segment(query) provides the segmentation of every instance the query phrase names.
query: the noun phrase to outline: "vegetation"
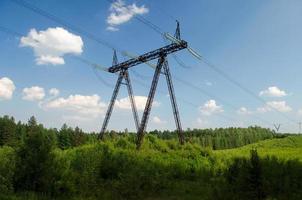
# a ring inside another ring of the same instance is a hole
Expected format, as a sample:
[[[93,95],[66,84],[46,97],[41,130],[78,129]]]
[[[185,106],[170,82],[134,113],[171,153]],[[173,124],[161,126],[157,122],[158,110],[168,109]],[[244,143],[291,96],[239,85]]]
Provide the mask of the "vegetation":
[[[11,118],[6,116],[0,119],[0,199],[123,199],[302,199],[302,136],[290,136],[282,137],[269,130],[258,127],[208,130],[186,130],[187,143],[182,146],[178,144],[178,140],[173,136],[173,132],[162,132],[156,131],[146,135],[141,151],[135,150],[135,135],[130,133],[126,134],[112,132],[108,133],[105,142],[98,142],[94,133],[86,134],[78,128],[73,129],[63,124],[62,130],[46,129],[37,123],[33,116],[27,124],[17,123]]]

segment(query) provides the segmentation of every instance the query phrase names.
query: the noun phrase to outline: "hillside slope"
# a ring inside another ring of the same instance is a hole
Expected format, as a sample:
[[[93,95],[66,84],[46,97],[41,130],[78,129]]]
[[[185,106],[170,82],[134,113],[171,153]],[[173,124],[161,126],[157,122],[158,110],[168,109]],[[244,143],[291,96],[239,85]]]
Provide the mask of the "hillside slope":
[[[237,199],[257,199],[254,195],[261,195],[259,199],[302,199],[302,136],[293,136],[277,139],[271,139],[248,145],[239,148],[226,150],[212,150],[208,148],[203,148],[197,144],[188,143],[183,146],[179,145],[177,140],[163,140],[151,135],[147,135],[141,152],[136,150],[133,138],[129,137],[121,137],[65,150],[56,149],[47,156],[51,159],[47,159],[42,166],[40,161],[33,164],[27,162],[19,163],[23,155],[9,146],[0,148],[0,167],[0,178],[5,181],[0,182],[0,199],[14,199],[13,188],[16,183],[14,178],[20,176],[20,167],[25,165],[32,171],[37,170],[36,163],[45,168],[43,174],[39,171],[39,177],[44,177],[46,188],[43,194],[47,194],[46,199],[127,199],[180,199],[230,200]],[[34,197],[28,197],[24,194],[17,193],[18,199],[41,199],[41,191],[26,190]],[[31,155],[36,152],[37,147],[26,148],[26,155]],[[31,178],[37,176],[28,176],[27,170],[24,174]],[[257,149],[259,155],[253,149]],[[1,193],[8,196],[1,196]],[[32,162],[37,160],[33,158]],[[31,141],[28,145],[32,145]]]
[[[302,136],[287,136],[289,137],[282,138],[278,138],[261,141],[253,144],[251,144],[238,148],[223,150],[218,150],[214,151],[214,154],[218,157],[222,159],[228,159],[236,157],[248,157],[250,154],[250,150],[255,149],[256,149],[258,153],[261,157],[270,156],[275,156],[280,159],[284,159],[286,160],[293,159],[297,159],[302,162]]]

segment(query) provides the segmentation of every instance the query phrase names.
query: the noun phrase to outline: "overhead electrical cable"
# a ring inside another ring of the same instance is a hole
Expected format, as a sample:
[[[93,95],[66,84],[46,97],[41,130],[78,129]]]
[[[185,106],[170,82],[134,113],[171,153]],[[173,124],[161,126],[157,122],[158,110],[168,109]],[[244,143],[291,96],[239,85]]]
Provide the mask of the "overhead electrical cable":
[[[174,75],[171,76],[177,81],[195,90],[200,93],[209,97],[210,98],[216,99],[221,102],[235,111],[237,111],[238,108],[231,104],[227,101],[215,95],[210,93],[203,89],[193,84],[188,81],[182,79]],[[136,58],[137,56],[133,54],[128,52],[124,52],[124,56],[125,55],[132,58]],[[255,116],[255,118],[259,118],[257,119],[267,124],[271,124],[269,125],[273,124],[269,122],[268,121],[261,118]],[[153,68],[157,67],[149,63],[148,65]]]
[[[196,108],[200,107],[198,105],[191,102],[183,98],[179,97],[176,98],[178,99],[182,102],[196,109]],[[227,121],[236,121],[235,119],[225,115],[221,113],[215,113],[214,116],[218,116],[218,117],[223,119]],[[150,86],[146,84],[135,78],[133,80],[139,84],[140,86],[148,89],[149,87]],[[165,93],[163,90],[158,90],[160,94],[166,95],[166,91]]]
[[[134,15],[134,18],[140,22],[147,26],[160,35],[165,39],[164,34],[164,32],[160,27],[153,23],[149,20],[142,16],[136,15]],[[173,59],[182,67],[189,70],[190,66],[187,66],[176,54],[172,54]],[[113,4],[121,9],[125,8],[117,2],[118,1],[110,0],[106,0],[110,3]],[[176,19],[175,21],[177,21]]]
[[[104,84],[106,86],[111,88],[114,87],[114,86],[106,81],[100,76],[98,72],[101,70],[102,71],[108,72],[108,70],[107,68],[102,66],[98,64],[96,64],[92,62],[85,58],[77,56],[69,55],[68,56],[68,57],[86,64],[90,66],[93,72],[96,76],[98,80]],[[4,32],[7,34],[16,36],[20,37],[24,37],[23,36],[22,34],[15,31],[2,26],[0,26],[0,31]],[[40,42],[37,40],[35,40],[36,43]]]
[[[0,31],[4,32],[8,34],[20,37],[24,36],[23,35],[12,30],[6,28],[2,26],[0,26]]]
[[[270,105],[267,105],[265,100],[260,97],[257,95],[252,91],[231,77],[225,72],[219,68],[214,65],[206,59],[203,57],[197,52],[190,47],[188,47],[189,52],[196,58],[204,63],[227,80],[229,81],[233,84],[238,87],[245,92],[260,102],[265,104],[280,115],[282,116],[292,123],[294,123],[296,124],[297,122],[275,108]],[[143,23],[148,26],[152,29],[156,26],[157,30],[156,32],[165,37],[168,39],[170,39],[165,36],[170,35],[165,33],[164,32],[160,27],[148,20],[147,19],[148,23]],[[135,15],[136,19],[143,19],[138,21],[141,21],[146,20],[144,17],[140,16],[136,16]],[[177,39],[173,37],[173,38],[177,40]],[[109,1],[111,0],[106,0]]]
[[[44,10],[26,1],[22,0],[10,0],[32,11],[60,24],[69,28],[74,31],[79,33],[96,42],[111,49],[115,49],[120,52],[122,51],[107,42],[92,34],[79,27],[67,22],[52,14],[51,14]],[[140,16],[133,16],[137,19],[158,33],[162,35],[163,35],[163,33],[162,29],[150,21]],[[112,1],[108,0],[106,0],[112,3],[114,3]],[[188,49],[191,53],[190,49]],[[249,90],[245,90],[243,91],[247,91]]]
[[[32,4],[27,1],[23,0],[10,0],[13,2],[36,13],[49,19],[70,29],[102,45],[110,49],[115,50],[113,49],[118,50],[115,46],[101,39],[97,36],[88,32],[80,27],[79,27],[60,18],[38,7]]]
[[[92,67],[93,67],[93,71],[96,76],[98,79],[100,81],[105,85],[108,87],[113,87],[113,85],[107,82],[97,73],[96,69],[106,71],[108,69],[98,64],[91,62],[86,59],[79,57],[72,56],[72,58],[80,61]],[[180,78],[173,76],[177,81],[186,85],[206,95],[211,98],[214,98],[235,110],[236,110],[235,106],[232,105],[226,101],[222,99],[221,99],[214,95],[209,93],[194,85],[187,81],[183,80]],[[3,27],[1,27],[1,30],[5,30],[5,32],[19,36],[22,36],[22,34],[16,32]],[[130,54],[127,52],[123,51],[123,55],[125,56],[129,56]],[[136,75],[137,75],[143,79],[147,78],[145,77],[143,77],[139,74],[135,72],[133,73]],[[150,66],[154,67],[153,65],[149,63]],[[132,56],[133,58],[133,53]]]

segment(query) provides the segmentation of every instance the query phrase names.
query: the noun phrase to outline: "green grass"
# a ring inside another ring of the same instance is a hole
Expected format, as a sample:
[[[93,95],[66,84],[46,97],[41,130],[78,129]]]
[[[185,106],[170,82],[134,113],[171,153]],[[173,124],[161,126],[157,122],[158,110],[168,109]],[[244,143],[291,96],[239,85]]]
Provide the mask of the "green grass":
[[[244,146],[239,148],[223,150],[219,150],[213,151],[214,154],[216,158],[220,158],[223,161],[229,160],[235,157],[248,157],[251,149],[257,149],[258,154],[262,157],[271,156],[276,156],[278,159],[287,160],[297,159],[302,162],[302,136],[287,136],[289,137],[282,138],[278,138],[261,141],[256,143]]]

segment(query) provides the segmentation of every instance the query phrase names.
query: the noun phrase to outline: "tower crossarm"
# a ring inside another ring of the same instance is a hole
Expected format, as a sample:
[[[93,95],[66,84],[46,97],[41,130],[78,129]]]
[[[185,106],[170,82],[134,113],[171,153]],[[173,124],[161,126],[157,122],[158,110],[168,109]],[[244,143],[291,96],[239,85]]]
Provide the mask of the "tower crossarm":
[[[187,48],[187,42],[183,40],[180,41],[182,42],[177,43],[173,43],[165,46],[156,50],[149,52],[135,58],[130,59],[124,62],[119,63],[112,66],[113,67],[108,68],[108,71],[112,73],[115,73],[122,70],[125,70],[133,66],[150,61],[154,59],[156,59],[162,56],[163,55],[167,55],[183,49]]]

